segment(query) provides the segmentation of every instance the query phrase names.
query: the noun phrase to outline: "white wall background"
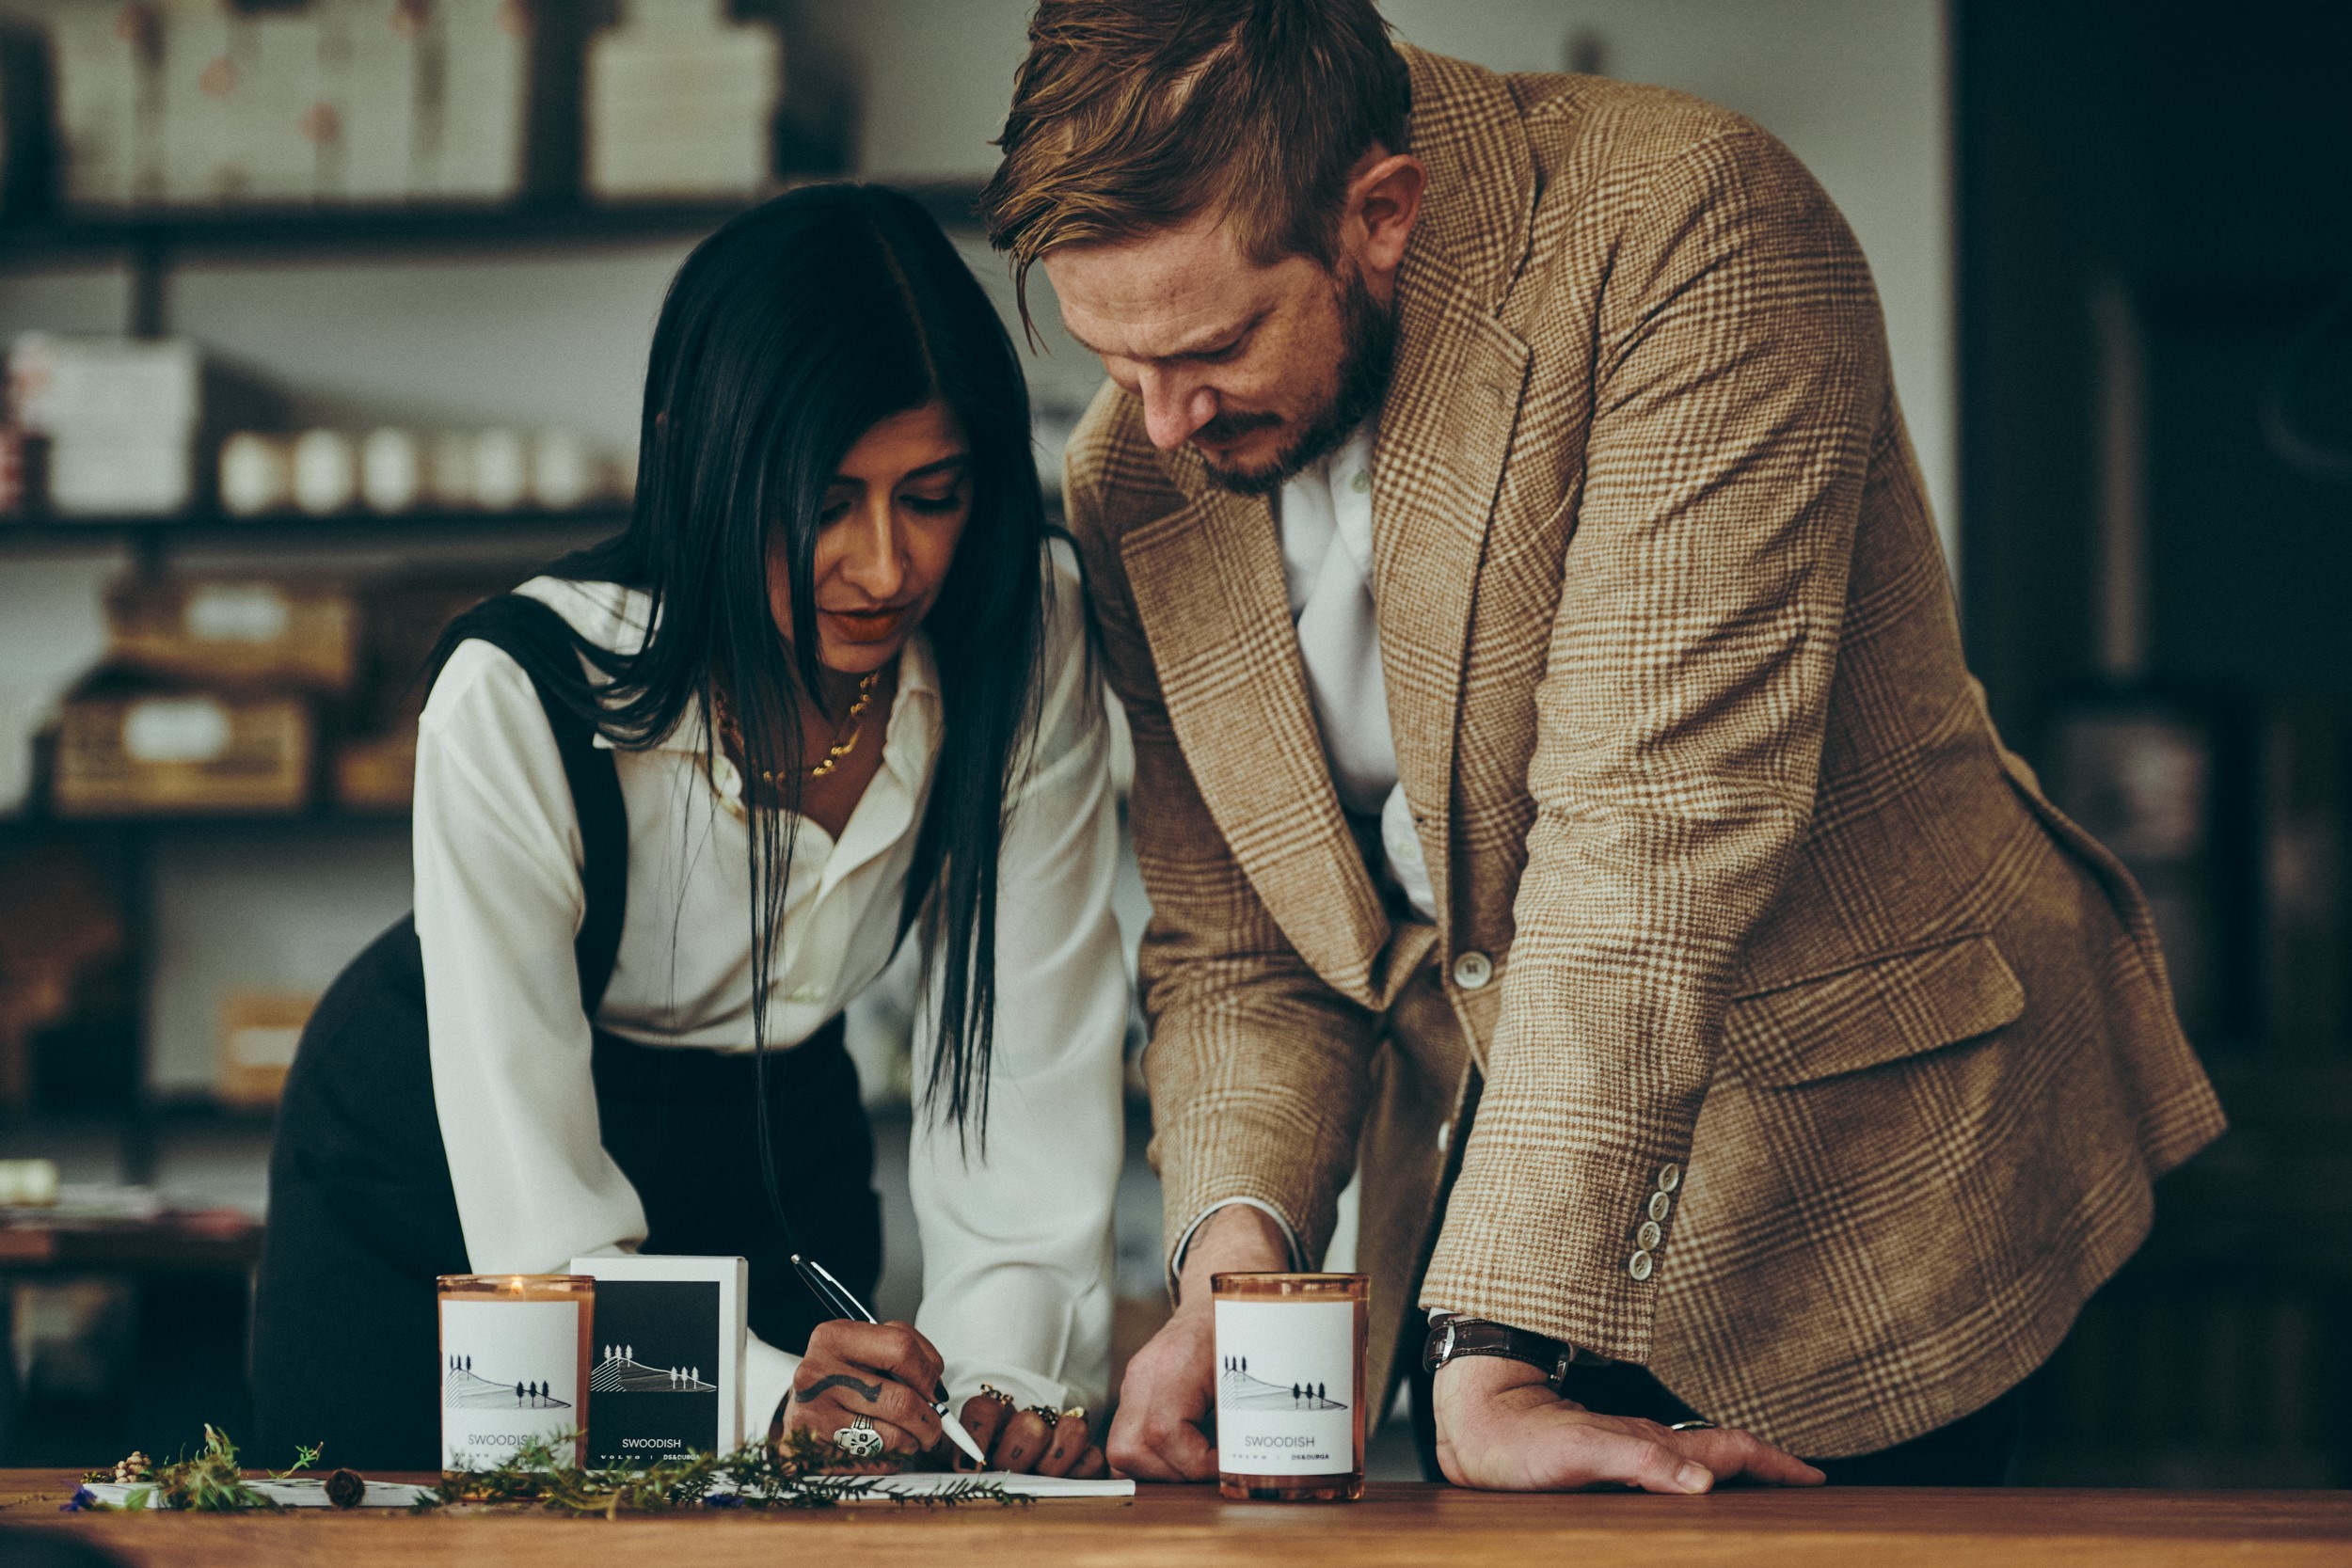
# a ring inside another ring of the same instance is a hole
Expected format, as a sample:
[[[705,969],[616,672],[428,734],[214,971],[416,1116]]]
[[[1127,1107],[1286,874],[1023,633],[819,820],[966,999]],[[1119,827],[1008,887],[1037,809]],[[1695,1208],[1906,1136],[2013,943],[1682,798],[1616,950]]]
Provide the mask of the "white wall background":
[[[1610,74],[1686,88],[1756,117],[1810,165],[1851,220],[1879,274],[1902,394],[1948,543],[1954,516],[1952,292],[1945,46],[1941,0],[1386,0],[1385,10],[1408,40],[1504,70],[1558,70],[1572,33],[1594,40]],[[310,417],[334,422],[570,424],[617,443],[633,438],[644,350],[663,285],[687,247],[660,243],[544,255],[246,260],[184,265],[167,300],[169,325],[285,388]],[[158,854],[159,973],[153,1006],[158,1088],[199,1089],[212,1074],[211,1022],[219,994],[234,987],[322,988],[349,951],[407,902],[406,863],[395,834],[290,829],[232,837],[198,832]],[[861,0],[806,8],[857,84],[861,166],[876,178],[980,174],[989,168],[1031,0]],[[0,749],[7,749],[100,645],[97,594],[120,559],[106,551],[61,551],[43,559],[0,554]],[[106,332],[122,326],[128,293],[119,268],[84,265],[43,274],[0,273],[0,339],[24,329]],[[1097,368],[1055,330],[1053,351],[1031,370],[1040,399],[1075,405],[1097,381]],[[1002,265],[973,245],[974,265],[1005,300]],[[0,0],[0,14],[40,16],[37,0]],[[1056,329],[1056,312],[1041,294],[1040,323]]]

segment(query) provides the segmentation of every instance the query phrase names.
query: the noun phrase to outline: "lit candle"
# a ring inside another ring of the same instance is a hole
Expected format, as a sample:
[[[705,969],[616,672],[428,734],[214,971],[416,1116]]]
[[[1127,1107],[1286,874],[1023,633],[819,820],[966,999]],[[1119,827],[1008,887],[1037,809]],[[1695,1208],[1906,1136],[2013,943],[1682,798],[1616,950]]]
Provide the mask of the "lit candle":
[[[584,1452],[595,1280],[580,1275],[464,1275],[438,1276],[443,1470],[450,1473],[493,1468],[526,1442],[572,1434],[571,1458],[579,1464]]]
[[[1213,1275],[1216,1350],[1217,1354],[1216,1418],[1220,1492],[1229,1498],[1308,1501],[1354,1500],[1361,1496],[1367,1427],[1365,1373],[1370,1283],[1364,1275],[1237,1273]]]

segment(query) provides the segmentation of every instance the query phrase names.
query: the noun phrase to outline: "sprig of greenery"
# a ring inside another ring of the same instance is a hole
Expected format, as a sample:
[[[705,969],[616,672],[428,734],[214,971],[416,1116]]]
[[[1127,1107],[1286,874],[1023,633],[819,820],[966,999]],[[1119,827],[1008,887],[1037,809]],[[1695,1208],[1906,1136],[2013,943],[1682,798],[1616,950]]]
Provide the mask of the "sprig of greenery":
[[[523,1505],[577,1516],[670,1512],[700,1505],[766,1509],[824,1508],[853,1500],[882,1500],[930,1507],[982,1502],[1009,1506],[1031,1501],[993,1482],[961,1481],[937,1492],[907,1497],[884,1485],[891,1476],[866,1467],[829,1441],[795,1432],[777,1446],[756,1441],[727,1454],[692,1453],[657,1460],[643,1466],[582,1467],[569,1459],[577,1435],[565,1433],[526,1443],[493,1469],[446,1476],[437,1493],[441,1504]]]
[[[1012,1507],[1033,1499],[1008,1492],[1000,1483],[965,1480],[937,1491],[909,1497],[886,1486],[891,1474],[862,1464],[830,1441],[795,1432],[776,1445],[756,1441],[727,1454],[688,1453],[638,1466],[596,1467],[573,1463],[578,1434],[567,1433],[526,1442],[494,1469],[445,1475],[437,1491],[421,1496],[412,1513],[455,1504],[528,1507],[579,1517],[673,1512],[703,1505],[759,1509],[814,1509],[862,1499],[932,1507],[988,1502]],[[281,1512],[280,1505],[245,1481],[234,1443],[208,1423],[202,1450],[151,1468],[121,1506],[202,1512]],[[322,1449],[306,1445],[278,1481],[316,1465]],[[109,1481],[114,1472],[91,1471],[86,1480]]]
[[[285,1481],[303,1471],[313,1468],[322,1455],[324,1444],[297,1445],[294,1461],[286,1470],[270,1472],[272,1480]]]
[[[196,1454],[152,1466],[135,1488],[125,1497],[124,1508],[137,1510],[152,1506],[169,1510],[206,1512],[278,1512],[280,1506],[245,1482],[234,1444],[221,1431],[206,1423],[204,1448]],[[87,1480],[110,1481],[114,1472],[87,1472]],[[85,1503],[84,1507],[103,1507],[107,1505]]]

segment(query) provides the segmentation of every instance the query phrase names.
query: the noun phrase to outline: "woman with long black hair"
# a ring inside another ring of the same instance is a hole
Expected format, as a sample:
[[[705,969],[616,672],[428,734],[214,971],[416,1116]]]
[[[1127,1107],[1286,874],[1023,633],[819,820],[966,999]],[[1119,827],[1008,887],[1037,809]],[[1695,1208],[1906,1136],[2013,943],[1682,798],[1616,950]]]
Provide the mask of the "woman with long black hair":
[[[1048,544],[1017,354],[984,293],[934,222],[901,194],[845,184],[793,192],[736,219],[695,249],[670,288],[650,350],[634,518],[624,533],[458,619],[441,642],[420,730],[414,837],[417,909],[346,970],[307,1029],[283,1101],[255,1314],[254,1379],[263,1443],[319,1442],[342,1464],[430,1469],[438,1462],[435,1275],[561,1270],[572,1256],[628,1249],[750,1258],[749,1420],[822,1436],[868,1425],[900,1454],[940,1444],[929,1393],[943,1377],[998,1466],[1100,1473],[1085,1422],[1044,1417],[1101,1398],[1107,1372],[1111,1198],[1121,1156],[1120,1052],[1129,992],[1108,901],[1116,838],[1104,715],[1075,578]],[[921,944],[911,1177],[926,1264],[915,1326],[834,1322],[787,1267],[795,1244],[867,1295],[882,1256],[870,1136],[842,1040],[841,1009],[879,976],[902,940]]]

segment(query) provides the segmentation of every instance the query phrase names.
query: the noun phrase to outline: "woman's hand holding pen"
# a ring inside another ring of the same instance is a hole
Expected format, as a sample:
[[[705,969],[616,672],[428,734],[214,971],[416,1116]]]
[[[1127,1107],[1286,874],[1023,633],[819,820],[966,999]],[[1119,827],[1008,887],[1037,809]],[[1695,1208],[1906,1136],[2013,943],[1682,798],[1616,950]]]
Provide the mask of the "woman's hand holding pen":
[[[884,1444],[881,1460],[896,1467],[941,1445],[945,1434],[928,1391],[937,1386],[945,1366],[936,1349],[912,1326],[898,1323],[869,1323],[841,1319],[820,1323],[812,1334],[785,1408],[782,1429],[828,1442],[861,1418],[870,1423]]]
[[[991,1470],[1096,1480],[1109,1474],[1104,1449],[1094,1441],[1083,1410],[1059,1412],[1050,1420],[1041,1408],[1019,1409],[1009,1397],[991,1388],[967,1400],[961,1414],[963,1426],[989,1454]]]
[[[798,1432],[826,1443],[863,1418],[883,1441],[874,1466],[897,1468],[927,1457],[952,1468],[958,1455],[947,1443],[930,1391],[939,1387],[945,1365],[928,1338],[904,1323],[869,1323],[839,1318],[821,1323],[813,1332],[779,1423],[779,1433]],[[1094,1479],[1108,1474],[1107,1463],[1080,1411],[1048,1420],[1040,1411],[1019,1409],[1006,1397],[991,1389],[965,1402],[962,1423],[988,1455],[990,1469]]]

